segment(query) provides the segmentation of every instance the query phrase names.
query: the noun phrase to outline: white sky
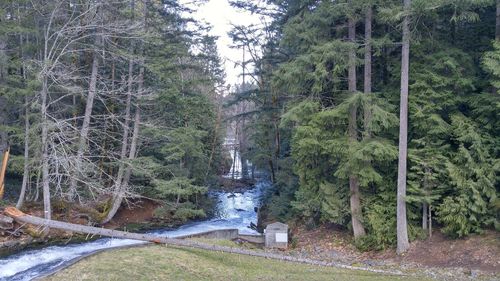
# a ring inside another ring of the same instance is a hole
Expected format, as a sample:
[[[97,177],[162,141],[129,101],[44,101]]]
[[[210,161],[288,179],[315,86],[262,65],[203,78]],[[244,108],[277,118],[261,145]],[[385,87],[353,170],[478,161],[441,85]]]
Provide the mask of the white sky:
[[[259,17],[260,16],[243,11],[238,10],[230,6],[228,0],[209,0],[207,3],[199,7],[194,15],[193,15],[195,19],[206,22],[213,26],[213,27],[210,33],[212,35],[218,36],[217,45],[220,57],[225,60],[226,82],[228,84],[233,85],[242,81],[242,77],[239,76],[242,71],[241,66],[235,66],[235,61],[241,65],[243,51],[240,49],[232,49],[228,46],[232,45],[232,40],[227,34],[232,28],[231,24],[242,25],[247,25],[259,23]],[[183,2],[189,2],[185,0]]]

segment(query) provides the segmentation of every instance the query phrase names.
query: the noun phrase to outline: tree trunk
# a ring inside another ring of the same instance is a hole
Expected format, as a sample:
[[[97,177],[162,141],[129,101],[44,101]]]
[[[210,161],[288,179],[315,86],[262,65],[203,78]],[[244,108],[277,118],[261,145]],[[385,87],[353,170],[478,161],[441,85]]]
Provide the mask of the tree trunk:
[[[500,42],[500,0],[497,0],[496,3],[496,21],[495,36],[495,40],[498,42]],[[496,95],[498,91],[498,89],[494,86],[493,85],[492,90],[493,94]]]
[[[365,95],[370,95],[372,90],[372,35],[372,24],[373,10],[371,6],[369,6],[366,11],[365,18],[365,42],[364,65],[364,91]],[[371,136],[371,132],[369,124],[371,119],[371,110],[370,106],[366,105],[364,107],[364,134],[365,138],[369,138]]]
[[[365,235],[365,231],[362,222],[362,209],[360,201],[359,181],[356,175],[351,175],[349,178],[350,198],[351,220],[354,235],[355,239]],[[348,85],[348,91],[352,94],[356,94],[356,49],[353,45],[349,51]],[[357,142],[357,106],[351,106],[349,114],[349,127],[348,131],[349,135],[349,141],[352,145]],[[348,30],[349,42],[355,44],[355,31],[356,25],[354,19],[350,18],[348,20]]]
[[[428,207],[428,205],[425,201],[422,205],[422,228],[423,230],[427,230],[428,226],[427,228],[428,215],[427,213]]]
[[[41,109],[42,121],[42,136],[41,140],[42,152],[42,187],[43,191],[44,213],[44,218],[50,221],[51,217],[50,187],[49,184],[49,170],[48,137],[47,99],[48,91],[48,85],[47,76],[43,77],[41,97],[42,99]],[[48,234],[49,228],[43,229],[44,235]]]
[[[498,41],[500,41],[500,0],[497,0],[496,3],[496,22],[495,39]]]
[[[207,170],[206,172],[205,179],[207,178],[210,173],[211,167],[217,144],[219,129],[221,121],[222,115],[222,111],[220,107],[218,99],[216,97],[217,107],[217,115],[216,122],[214,130],[214,135],[209,158],[207,166]]]
[[[112,202],[112,206],[106,217],[102,223],[106,223],[110,221],[116,213],[120,206],[125,193],[122,183],[125,171],[125,161],[127,157],[127,153],[129,130],[130,113],[131,105],[131,101],[133,81],[133,61],[132,59],[129,60],[128,79],[128,84],[126,105],[125,114],[124,126],[123,131],[122,146],[120,156],[120,164],[118,170],[117,179],[115,180],[115,184]]]
[[[2,160],[0,168],[0,200],[3,198],[5,185],[5,178],[6,170],[8,162],[10,152],[10,148],[8,148],[3,152],[2,156]]]
[[[109,222],[114,216],[117,212],[120,207],[122,202],[125,197],[126,192],[128,188],[128,184],[132,173],[131,163],[129,163],[126,169],[122,182],[114,200],[111,208],[105,220],[103,223]],[[140,110],[137,106],[134,121],[134,126],[129,155],[128,159],[129,162],[135,158],[136,154],[137,144],[139,132],[140,118]]]
[[[37,202],[39,198],[40,188],[40,181],[41,173],[40,169],[37,169],[37,171],[36,186],[35,184],[36,189],[35,194],[32,201],[35,202]]]
[[[7,110],[8,112],[7,100],[4,96],[0,96],[0,126],[6,124],[8,120],[7,121],[8,117]],[[4,152],[8,147],[8,135],[7,130],[0,130],[0,154]],[[0,85],[2,82],[0,78],[0,80]]]
[[[116,199],[113,203],[112,207],[107,216],[108,221],[112,219],[118,210],[122,202],[126,192],[128,188],[128,184],[131,176],[132,170],[131,163],[129,163],[126,169],[124,177],[119,191]],[[137,151],[137,145],[139,137],[139,130],[140,126],[141,112],[138,99],[136,103],[136,108],[134,120],[134,124],[131,142],[128,160],[131,162],[136,157]],[[143,85],[144,67],[141,67],[140,69],[138,85],[138,98],[142,93]]]
[[[240,123],[236,122],[235,127],[235,133],[233,147],[234,145],[233,151],[232,176],[232,180],[236,179],[235,178],[235,174],[237,159],[237,148],[236,144],[238,140],[238,128],[239,124]]]
[[[21,208],[24,202],[27,187],[29,178],[29,132],[30,128],[29,115],[29,111],[28,96],[25,96],[25,125],[24,156],[24,160],[23,177],[21,189],[19,197],[16,206],[17,209]]]
[[[409,247],[407,228],[406,201],[406,184],[407,162],[407,145],[408,123],[408,95],[409,73],[410,29],[409,31],[409,16],[406,14],[403,21],[402,55],[401,70],[401,86],[400,109],[399,151],[397,189],[397,253],[401,254],[407,251]],[[409,13],[411,4],[411,0],[404,0],[404,12]]]
[[[271,181],[273,184],[276,183],[276,178],[274,166],[273,161],[272,159],[268,159],[270,160],[268,161],[271,173]]]
[[[429,238],[432,237],[432,212],[431,214],[432,208],[430,203],[428,206],[428,219],[429,233],[428,231],[429,235]]]
[[[139,133],[140,119],[140,113],[139,99],[142,94],[144,78],[144,60],[141,59],[140,63],[138,87],[137,95],[136,108],[131,144],[128,158],[129,162],[135,158]],[[110,221],[114,216],[120,207],[127,190],[132,171],[131,167],[127,165],[124,178],[117,181],[118,189],[115,195],[112,206],[104,222]],[[132,83],[133,65],[132,60],[130,60],[129,67],[129,73],[127,107],[126,111],[127,118],[130,118],[130,108],[132,88]],[[125,159],[129,125],[127,120],[126,127],[126,135],[124,130],[124,136],[122,149],[121,160]],[[146,27],[147,10],[146,2],[143,1],[144,14],[142,19],[145,27]],[[123,174],[123,170],[125,167],[122,160],[120,167],[119,174]],[[135,9],[135,0],[131,0],[131,8],[133,12]],[[139,54],[143,55],[143,47],[141,45]],[[130,48],[133,52],[134,47]],[[134,14],[131,15],[134,19]],[[131,163],[127,164],[131,166]]]
[[[83,159],[82,159],[87,147],[87,139],[90,126],[90,122],[93,106],[94,100],[96,93],[99,60],[98,55],[95,51],[93,57],[91,76],[85,110],[84,117],[79,139],[78,146],[77,155],[75,161],[75,167],[74,174],[71,178],[70,182],[68,198],[72,202],[78,194],[77,190],[77,179],[81,177],[82,173],[81,169]]]

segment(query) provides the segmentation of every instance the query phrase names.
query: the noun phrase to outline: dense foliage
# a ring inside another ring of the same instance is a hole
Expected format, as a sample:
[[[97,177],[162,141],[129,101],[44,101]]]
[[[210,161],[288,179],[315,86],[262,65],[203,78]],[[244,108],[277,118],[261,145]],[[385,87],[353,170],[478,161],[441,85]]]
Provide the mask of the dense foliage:
[[[368,234],[359,243],[379,248],[396,243],[396,179],[398,163],[398,121],[401,68],[401,22],[405,13],[400,1],[318,1],[288,0],[284,1],[267,1],[266,6],[242,1],[233,1],[234,6],[265,15],[273,23],[266,25],[266,33],[259,34],[255,27],[235,31],[246,36],[234,36],[236,40],[253,47],[259,44],[260,54],[254,61],[257,91],[247,96],[259,106],[253,124],[254,162],[272,173],[275,184],[272,197],[268,199],[268,208],[272,216],[288,219],[298,217],[311,227],[320,222],[335,223],[350,228],[352,218],[350,181],[356,179],[360,187],[362,211],[357,215]],[[497,91],[499,72],[499,38],[495,38],[495,1],[422,1],[414,0],[409,11],[411,36],[409,83],[409,99],[407,205],[410,237],[415,237],[436,222],[444,233],[454,237],[460,237],[489,228],[498,228],[499,200],[500,97]],[[354,49],[356,84],[365,86],[362,93],[348,88],[350,65],[349,55]],[[348,28],[350,20],[354,21],[355,40],[349,40]],[[371,25],[370,39],[366,37],[366,23]],[[268,34],[265,44],[257,40],[263,34]],[[373,72],[365,71],[368,63]],[[373,19],[367,17],[369,11],[373,14]]]
[[[207,192],[207,185],[217,173],[217,168],[225,159],[221,147],[224,132],[220,128],[218,88],[223,84],[224,74],[218,57],[214,38],[207,35],[206,28],[189,17],[190,11],[176,1],[137,0],[117,1],[5,1],[0,2],[0,152],[10,147],[12,156],[7,174],[8,182],[18,178],[23,187],[18,206],[22,206],[24,201],[40,201],[43,193],[45,209],[50,217],[50,201],[69,201],[92,207],[102,212],[94,219],[108,221],[126,200],[145,196],[163,202],[155,214],[160,219],[183,221],[205,216],[199,201]],[[19,195],[20,185],[7,190],[12,201]]]

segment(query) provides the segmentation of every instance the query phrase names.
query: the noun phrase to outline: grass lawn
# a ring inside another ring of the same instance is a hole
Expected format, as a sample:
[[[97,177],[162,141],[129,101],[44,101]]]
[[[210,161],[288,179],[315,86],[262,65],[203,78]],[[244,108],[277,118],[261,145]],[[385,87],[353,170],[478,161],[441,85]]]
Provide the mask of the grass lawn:
[[[395,280],[426,280],[421,277],[394,276],[377,274],[363,271],[314,266],[240,255],[194,249],[168,247],[155,245],[151,246],[112,250],[101,253],[83,260],[44,280],[215,280],[219,281],[226,280],[304,280],[308,281],[321,280],[376,280],[390,281]]]

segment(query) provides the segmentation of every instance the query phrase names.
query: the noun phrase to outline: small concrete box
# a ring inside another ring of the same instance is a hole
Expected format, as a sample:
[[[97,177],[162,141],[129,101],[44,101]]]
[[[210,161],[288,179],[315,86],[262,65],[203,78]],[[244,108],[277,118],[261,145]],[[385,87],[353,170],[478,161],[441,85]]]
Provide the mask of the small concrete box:
[[[265,248],[277,248],[286,249],[288,245],[288,225],[280,222],[276,222],[271,224],[267,225],[264,231],[265,235]]]

